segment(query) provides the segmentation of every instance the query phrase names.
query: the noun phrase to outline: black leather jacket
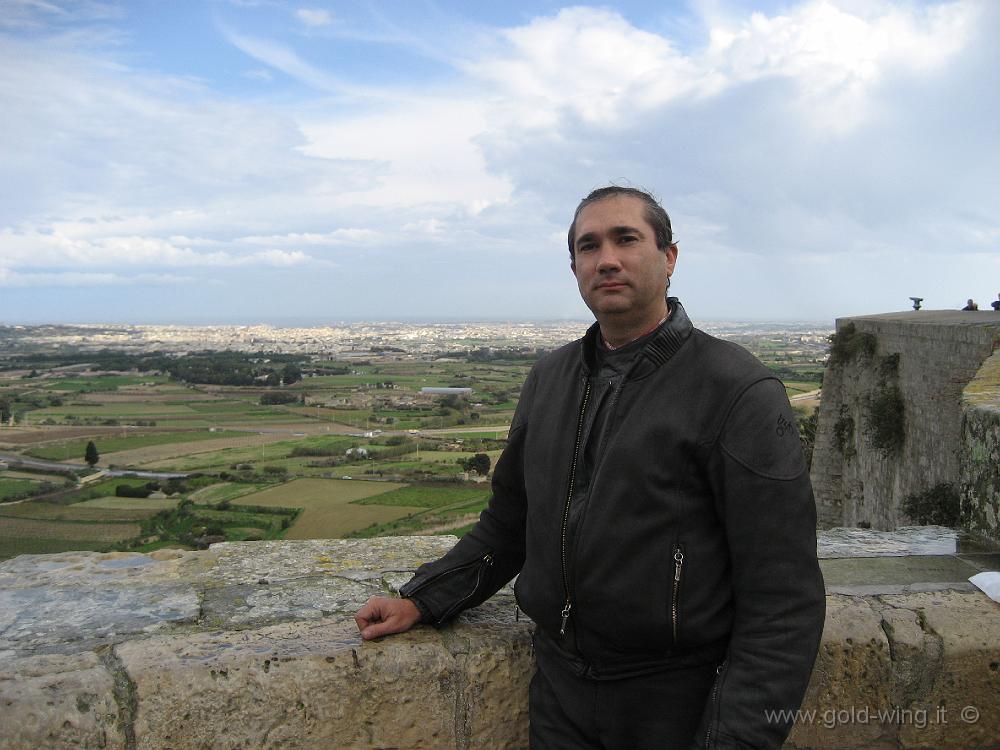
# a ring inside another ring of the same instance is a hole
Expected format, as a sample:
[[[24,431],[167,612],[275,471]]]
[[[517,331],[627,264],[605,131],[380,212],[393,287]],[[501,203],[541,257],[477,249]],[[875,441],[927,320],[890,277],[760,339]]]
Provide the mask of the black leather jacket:
[[[610,410],[592,471],[590,490],[571,546],[565,534],[574,470],[582,441],[580,416],[592,385],[596,324],[585,337],[542,358],[527,377],[504,451],[495,468],[492,499],[475,527],[442,559],[421,567],[400,593],[414,599],[428,620],[439,626],[462,610],[482,602],[520,572],[514,589],[521,609],[571,657],[585,676],[602,679],[696,663],[724,662],[703,717],[699,747],[779,747],[790,727],[764,712],[798,708],[813,666],[824,619],[824,587],[816,556],[814,503],[794,417],[780,381],[744,349],[694,329],[678,301],[671,297],[672,316],[648,342],[604,407]]]

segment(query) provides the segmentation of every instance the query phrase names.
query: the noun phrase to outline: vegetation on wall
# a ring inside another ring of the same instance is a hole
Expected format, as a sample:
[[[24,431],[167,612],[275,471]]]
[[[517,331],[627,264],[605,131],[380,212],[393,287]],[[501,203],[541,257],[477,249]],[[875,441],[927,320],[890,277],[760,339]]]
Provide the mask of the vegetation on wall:
[[[871,358],[875,353],[877,345],[877,339],[873,334],[857,331],[854,323],[849,323],[830,336],[829,362],[833,365],[844,365],[858,358]]]
[[[947,483],[940,483],[922,492],[909,495],[903,500],[902,506],[905,513],[918,524],[925,525],[930,524],[954,527],[958,525],[960,517],[960,494],[954,485]]]
[[[812,459],[814,448],[818,422],[819,410],[815,409],[808,416],[796,408],[796,420],[804,455],[808,468],[811,470]]]
[[[870,446],[877,449],[885,457],[898,454],[905,441],[905,411],[903,398],[899,387],[894,384],[883,387],[870,398],[868,404],[868,412],[865,418],[865,433]]]
[[[834,438],[838,449],[845,459],[849,460],[856,455],[856,450],[854,444],[854,438],[855,426],[853,418],[850,414],[846,404],[841,406],[838,418],[834,425]]]

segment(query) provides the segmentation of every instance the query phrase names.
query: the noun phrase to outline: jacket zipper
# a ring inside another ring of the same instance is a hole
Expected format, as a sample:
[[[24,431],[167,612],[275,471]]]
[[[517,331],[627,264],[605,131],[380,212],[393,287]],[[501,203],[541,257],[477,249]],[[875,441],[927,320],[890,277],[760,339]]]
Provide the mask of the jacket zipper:
[[[453,613],[461,610],[467,601],[473,597],[479,590],[483,579],[484,572],[491,567],[493,561],[493,557],[491,553],[486,553],[479,562],[479,568],[475,584],[473,588],[468,595],[451,607],[441,618],[442,622],[447,620]]]
[[[421,582],[407,593],[408,596],[417,593],[442,577],[478,566],[479,570],[474,588],[471,592],[442,615],[437,622],[443,622],[455,611],[462,607],[478,590],[482,581],[484,571],[492,565],[493,559],[492,553],[488,552],[481,557],[470,562],[438,573]]]
[[[581,405],[572,461],[561,529],[561,560],[565,599],[564,606],[560,613],[561,619],[560,636],[565,636],[566,629],[572,606],[568,576],[567,553],[567,540],[566,536],[571,503],[575,485],[575,473],[577,465],[584,422],[585,413],[591,390],[591,385],[588,378]]]
[[[675,545],[673,554],[674,566],[674,574],[672,587],[671,606],[671,617],[673,640],[675,649],[678,641],[678,599],[684,561],[684,556],[683,551],[680,545]]]
[[[713,687],[710,705],[710,715],[707,722],[704,750],[710,750],[710,740],[713,726],[716,721],[718,695],[721,689],[722,675],[727,665],[728,660],[724,660],[717,668],[716,673],[716,678],[714,682]]]

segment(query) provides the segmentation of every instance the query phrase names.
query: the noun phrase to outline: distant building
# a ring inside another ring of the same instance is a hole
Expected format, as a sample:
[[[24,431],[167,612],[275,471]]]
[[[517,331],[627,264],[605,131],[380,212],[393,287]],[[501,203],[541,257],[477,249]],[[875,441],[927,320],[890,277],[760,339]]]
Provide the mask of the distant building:
[[[420,392],[421,394],[444,395],[470,395],[473,391],[473,389],[468,387],[422,387]]]

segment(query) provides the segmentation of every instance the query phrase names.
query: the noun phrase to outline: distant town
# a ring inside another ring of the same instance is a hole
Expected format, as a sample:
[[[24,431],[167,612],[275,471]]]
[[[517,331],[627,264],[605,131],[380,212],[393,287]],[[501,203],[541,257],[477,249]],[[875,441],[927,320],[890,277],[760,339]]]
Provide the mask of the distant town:
[[[554,348],[579,338],[591,323],[587,321],[559,321],[555,322],[490,322],[442,323],[366,322],[314,327],[278,327],[270,325],[207,325],[203,326],[96,324],[48,325],[0,325],[0,361],[15,354],[112,350],[127,353],[146,353],[154,351],[181,353],[192,351],[222,350],[312,354],[320,356],[347,355],[389,348],[416,355],[481,348],[501,350],[529,350]],[[789,349],[789,354],[824,357],[833,325],[814,322],[749,323],[745,322],[710,322],[697,325],[711,334],[737,342],[756,352],[759,347],[766,351]]]

